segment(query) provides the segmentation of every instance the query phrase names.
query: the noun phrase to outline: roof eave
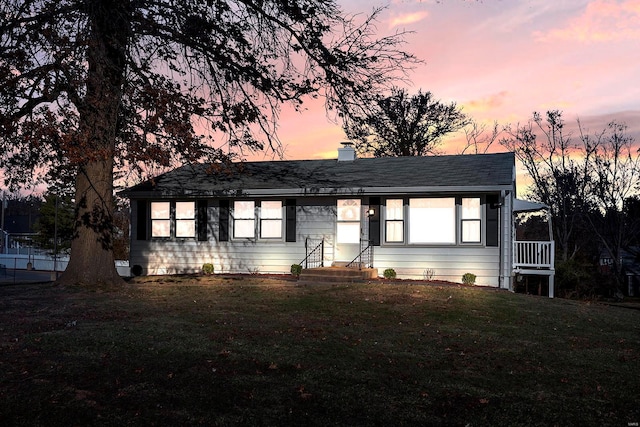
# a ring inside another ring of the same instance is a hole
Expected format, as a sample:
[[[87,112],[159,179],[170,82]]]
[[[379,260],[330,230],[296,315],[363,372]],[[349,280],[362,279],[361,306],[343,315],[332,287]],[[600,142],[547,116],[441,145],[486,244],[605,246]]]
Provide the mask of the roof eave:
[[[422,186],[400,187],[345,187],[335,188],[331,187],[311,188],[265,189],[224,190],[204,192],[183,190],[177,191],[123,191],[117,194],[133,199],[168,198],[174,199],[181,198],[210,197],[227,197],[231,198],[256,196],[263,197],[294,196],[319,196],[342,195],[388,195],[392,194],[403,195],[435,193],[487,193],[513,190],[513,185],[501,184],[496,185],[464,186]]]

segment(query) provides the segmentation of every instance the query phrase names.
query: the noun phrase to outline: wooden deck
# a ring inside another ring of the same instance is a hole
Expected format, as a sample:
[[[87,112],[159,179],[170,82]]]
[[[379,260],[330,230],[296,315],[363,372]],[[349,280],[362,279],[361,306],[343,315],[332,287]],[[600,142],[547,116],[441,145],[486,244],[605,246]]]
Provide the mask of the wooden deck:
[[[513,246],[513,259],[512,266],[514,274],[529,275],[541,275],[548,276],[549,284],[549,297],[554,298],[554,282],[555,270],[554,266],[555,250],[554,241],[514,241]]]

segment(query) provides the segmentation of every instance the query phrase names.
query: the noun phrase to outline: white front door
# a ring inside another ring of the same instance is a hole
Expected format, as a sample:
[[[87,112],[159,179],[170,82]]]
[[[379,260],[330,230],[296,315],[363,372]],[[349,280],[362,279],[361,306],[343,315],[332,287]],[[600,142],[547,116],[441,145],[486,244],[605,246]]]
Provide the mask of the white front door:
[[[360,243],[362,231],[362,227],[361,220],[363,216],[362,214],[361,199],[339,199],[337,202],[337,213],[336,230],[335,261],[344,262],[349,262],[358,256],[360,249]]]

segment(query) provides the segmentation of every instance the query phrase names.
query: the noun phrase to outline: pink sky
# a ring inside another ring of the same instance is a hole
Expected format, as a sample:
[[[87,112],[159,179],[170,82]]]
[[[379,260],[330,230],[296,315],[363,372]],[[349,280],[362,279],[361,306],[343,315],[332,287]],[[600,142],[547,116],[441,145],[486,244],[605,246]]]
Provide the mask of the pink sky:
[[[348,13],[370,13],[373,7],[388,4],[377,27],[381,36],[404,30],[414,32],[407,36],[406,48],[423,61],[410,75],[412,82],[405,87],[414,94],[419,88],[446,102],[454,101],[478,122],[492,123],[495,119],[501,124],[525,123],[534,111],[561,109],[568,124],[575,124],[577,117],[591,131],[601,130],[613,119],[627,123],[631,134],[640,142],[640,0],[570,0],[560,1],[538,0],[391,0],[391,4],[366,0],[337,0]],[[322,104],[310,104],[303,114],[283,110],[279,127],[279,135],[284,145],[286,159],[311,159],[337,156],[336,149],[345,136],[340,126],[328,120]],[[445,147],[445,151],[455,153],[455,147]]]
[[[601,131],[611,119],[626,123],[632,136],[640,145],[640,0],[337,0],[347,13],[369,14],[376,6],[387,6],[377,26],[381,37],[399,31],[410,31],[405,48],[424,61],[410,75],[409,92],[429,91],[444,102],[454,101],[478,122],[490,124],[497,120],[501,125],[525,123],[534,111],[544,112],[550,109],[562,109],[568,126],[574,126],[578,117],[589,132]],[[301,114],[284,109],[279,122],[279,135],[285,149],[285,159],[336,158],[340,142],[346,138],[340,125],[330,121],[321,102],[306,102],[308,110]],[[250,155],[247,160],[273,159],[271,153]],[[460,148],[454,142],[442,147],[446,153],[456,153]],[[493,151],[504,151],[499,145]],[[519,177],[523,177],[523,171],[519,168]]]

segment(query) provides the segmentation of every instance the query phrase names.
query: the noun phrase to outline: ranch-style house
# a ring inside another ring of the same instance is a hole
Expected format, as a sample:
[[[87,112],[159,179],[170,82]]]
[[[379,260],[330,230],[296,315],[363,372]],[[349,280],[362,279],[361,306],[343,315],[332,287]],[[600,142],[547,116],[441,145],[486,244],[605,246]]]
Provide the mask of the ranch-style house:
[[[513,290],[516,275],[541,274],[549,277],[549,296],[553,296],[553,241],[515,242],[514,216],[517,212],[539,209],[544,206],[516,200],[514,153],[415,157],[358,158],[352,146],[346,142],[338,151],[338,159],[315,160],[239,162],[224,166],[204,164],[186,165],[122,191],[131,201],[131,235],[130,266],[133,274],[151,275],[201,272],[204,263],[212,263],[216,273],[289,273],[293,263],[307,268],[337,265],[375,268],[380,276],[386,268],[393,268],[399,278],[445,280],[459,283],[464,273],[476,274],[476,284]]]

